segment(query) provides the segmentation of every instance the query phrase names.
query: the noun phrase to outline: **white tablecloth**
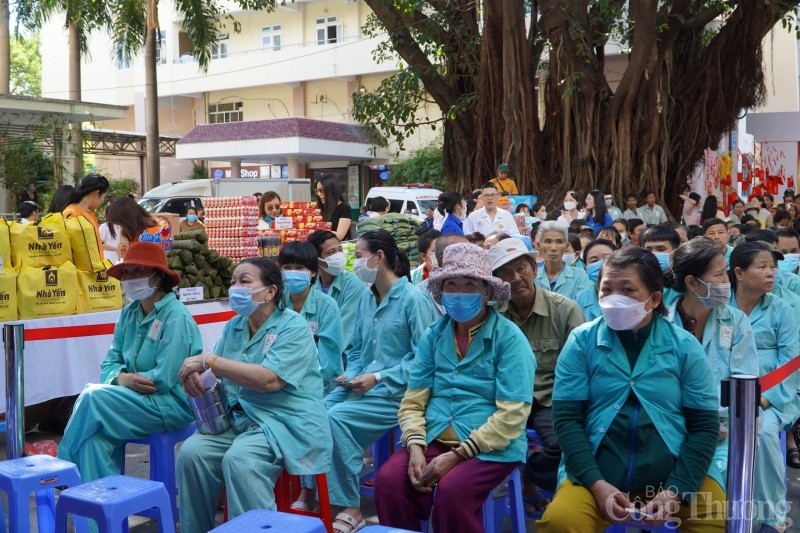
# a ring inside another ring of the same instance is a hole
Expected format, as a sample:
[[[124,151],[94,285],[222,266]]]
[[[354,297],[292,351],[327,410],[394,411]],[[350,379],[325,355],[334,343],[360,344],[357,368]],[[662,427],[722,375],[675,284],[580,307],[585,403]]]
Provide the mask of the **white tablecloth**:
[[[113,326],[120,315],[120,310],[100,313],[21,321],[25,328],[24,359],[25,405],[33,405],[55,398],[79,394],[87,383],[98,383],[100,376],[100,365],[112,341]],[[204,350],[211,350],[220,336],[227,318],[223,313],[231,312],[227,302],[214,301],[186,305],[198,321],[202,337]],[[6,410],[5,383],[5,362],[0,365],[0,412]]]

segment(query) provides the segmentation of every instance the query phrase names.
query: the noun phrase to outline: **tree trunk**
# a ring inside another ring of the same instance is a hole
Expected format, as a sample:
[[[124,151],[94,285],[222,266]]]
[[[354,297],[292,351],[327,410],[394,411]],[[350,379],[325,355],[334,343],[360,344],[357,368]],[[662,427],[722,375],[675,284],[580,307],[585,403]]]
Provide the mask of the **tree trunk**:
[[[10,45],[9,0],[0,0],[0,94],[10,94]]]
[[[70,18],[67,23],[68,27],[69,51],[69,99],[73,101],[80,101],[82,96],[81,79],[81,34],[76,24]],[[73,178],[76,182],[82,177],[83,173],[82,127],[81,123],[75,123],[71,125],[71,137],[73,164]]]
[[[158,100],[156,63],[157,27],[149,25],[149,19],[145,45],[145,92],[147,175],[149,189],[160,185],[160,164],[159,141],[158,110]],[[149,12],[148,19],[153,15]],[[151,6],[155,2],[150,2]]]

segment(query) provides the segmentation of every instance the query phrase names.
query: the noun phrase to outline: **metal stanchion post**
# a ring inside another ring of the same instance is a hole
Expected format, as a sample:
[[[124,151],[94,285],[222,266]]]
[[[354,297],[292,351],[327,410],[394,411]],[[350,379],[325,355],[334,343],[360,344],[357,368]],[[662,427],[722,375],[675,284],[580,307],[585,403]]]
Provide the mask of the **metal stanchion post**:
[[[7,459],[15,459],[24,456],[24,370],[23,359],[24,337],[24,325],[20,323],[8,323],[3,325],[3,339],[5,347],[6,404],[7,444]]]
[[[758,434],[757,425],[758,408],[760,400],[760,389],[758,377],[749,375],[733,375],[728,382],[723,381],[722,404],[729,408],[729,453],[727,487],[728,506],[725,533],[751,533],[754,511],[753,501],[756,451]]]

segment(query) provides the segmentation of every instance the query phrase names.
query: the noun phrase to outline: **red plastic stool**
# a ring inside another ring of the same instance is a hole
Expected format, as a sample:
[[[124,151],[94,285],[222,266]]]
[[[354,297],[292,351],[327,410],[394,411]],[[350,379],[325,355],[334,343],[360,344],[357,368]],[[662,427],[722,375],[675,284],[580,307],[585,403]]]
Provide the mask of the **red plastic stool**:
[[[326,474],[316,474],[317,492],[320,511],[316,512],[290,508],[292,504],[298,498],[301,490],[300,476],[290,475],[285,469],[278,479],[274,492],[278,512],[321,518],[328,533],[333,533],[333,521],[328,492]],[[228,513],[227,498],[225,498],[223,509],[223,523],[228,522]]]
[[[298,498],[301,490],[301,485],[300,476],[290,475],[285,469],[279,478],[275,488],[275,495],[278,511],[287,513],[320,518],[324,524],[328,533],[333,533],[333,521],[329,498],[326,474],[316,474],[317,494],[319,502],[319,512],[301,510],[291,508],[292,503]]]

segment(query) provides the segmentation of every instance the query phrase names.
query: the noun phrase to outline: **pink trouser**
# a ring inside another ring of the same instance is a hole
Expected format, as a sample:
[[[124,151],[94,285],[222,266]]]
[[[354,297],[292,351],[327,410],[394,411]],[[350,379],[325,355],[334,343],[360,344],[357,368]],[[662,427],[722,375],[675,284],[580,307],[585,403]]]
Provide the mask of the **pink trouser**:
[[[482,513],[482,508],[491,490],[496,487],[517,467],[519,463],[505,463],[479,460],[475,458],[459,463],[438,482],[434,504],[433,493],[420,493],[412,485],[408,476],[409,452],[404,448],[397,451],[380,469],[377,475],[375,487],[375,501],[380,525],[416,531],[420,530],[420,522],[429,518],[435,533],[480,533],[484,531]],[[427,461],[449,451],[449,447],[433,442],[428,447],[425,453]]]

